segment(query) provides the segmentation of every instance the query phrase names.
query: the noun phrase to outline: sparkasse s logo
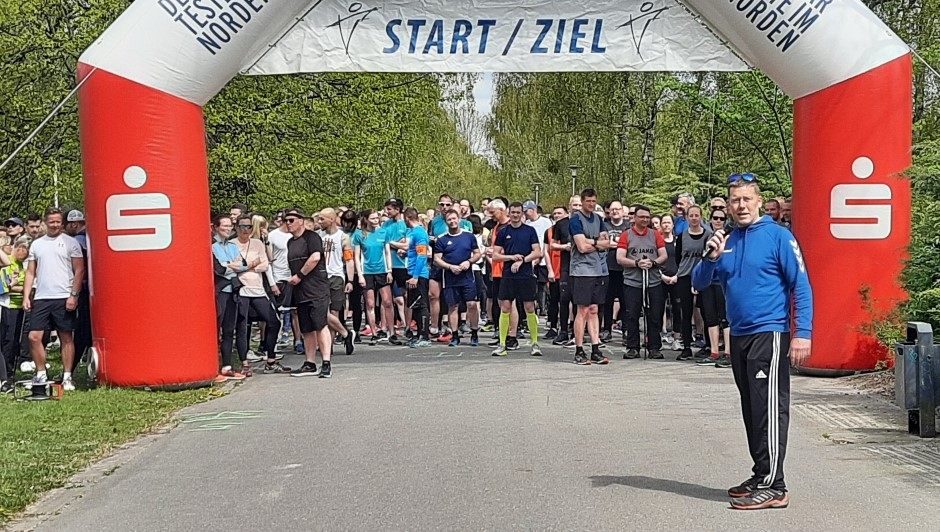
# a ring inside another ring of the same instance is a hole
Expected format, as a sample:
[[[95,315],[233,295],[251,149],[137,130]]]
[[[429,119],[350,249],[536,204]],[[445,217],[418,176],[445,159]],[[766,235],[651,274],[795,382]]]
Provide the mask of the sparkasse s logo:
[[[120,234],[108,234],[108,246],[114,251],[137,251],[160,250],[168,248],[172,242],[172,228],[171,215],[167,213],[152,213],[156,210],[162,211],[170,208],[170,197],[161,193],[134,193],[130,194],[116,194],[109,197],[106,202],[107,229],[109,233],[116,231]],[[123,177],[125,185],[132,189],[138,189],[145,185],[148,179],[146,171],[138,166],[130,166],[125,171]]]
[[[891,221],[892,215],[892,189],[886,184],[864,183],[838,184],[831,189],[830,215],[830,231],[833,237],[842,240],[880,240],[888,238],[892,229]],[[874,174],[874,163],[869,157],[859,157],[853,162],[852,169],[854,177],[860,180],[866,180]],[[846,221],[841,223],[836,223],[836,219]]]

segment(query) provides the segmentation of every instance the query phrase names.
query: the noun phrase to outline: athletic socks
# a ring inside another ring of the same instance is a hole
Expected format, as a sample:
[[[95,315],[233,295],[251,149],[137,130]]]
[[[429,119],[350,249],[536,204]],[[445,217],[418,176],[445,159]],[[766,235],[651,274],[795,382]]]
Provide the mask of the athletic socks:
[[[531,341],[534,343],[538,343],[539,336],[538,335],[538,317],[536,313],[527,313],[527,321],[528,327],[531,337]]]
[[[499,329],[500,346],[506,346],[506,342],[508,334],[510,323],[510,313],[501,313],[499,321]]]
[[[601,353],[600,348],[600,344],[592,344],[592,354],[599,354]]]

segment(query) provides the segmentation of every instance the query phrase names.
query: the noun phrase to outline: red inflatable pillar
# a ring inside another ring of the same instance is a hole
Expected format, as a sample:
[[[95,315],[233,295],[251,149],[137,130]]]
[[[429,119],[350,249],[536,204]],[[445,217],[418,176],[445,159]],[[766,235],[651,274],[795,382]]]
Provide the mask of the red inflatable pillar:
[[[911,227],[911,188],[903,174],[911,164],[912,122],[912,66],[909,54],[860,75],[795,101],[793,229],[801,243],[814,291],[814,331],[811,357],[801,371],[827,373],[873,369],[888,353],[869,333],[871,321],[881,319],[905,297],[899,278],[910,240]]]
[[[208,384],[218,372],[213,278],[210,254],[209,197],[205,136],[202,108],[195,104],[98,69],[79,64],[79,79],[92,74],[79,93],[80,122],[91,269],[92,310],[94,326],[94,344],[99,356],[99,380],[109,385],[173,388]]]

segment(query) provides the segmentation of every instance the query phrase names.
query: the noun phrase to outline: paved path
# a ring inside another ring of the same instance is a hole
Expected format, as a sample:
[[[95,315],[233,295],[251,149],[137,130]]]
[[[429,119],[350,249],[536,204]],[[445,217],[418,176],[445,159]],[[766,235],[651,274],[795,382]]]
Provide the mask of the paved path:
[[[902,413],[881,401],[849,392],[835,381],[794,377],[794,407],[786,469],[792,504],[788,510],[745,512],[729,510],[724,490],[749,474],[743,428],[730,372],[673,361],[615,361],[609,366],[578,367],[570,363],[571,351],[552,347],[541,360],[520,351],[505,359],[494,359],[483,349],[362,348],[353,357],[338,357],[333,380],[257,375],[230,395],[184,412],[185,421],[165,435],[152,437],[76,478],[76,488],[63,490],[34,507],[37,516],[16,526],[54,531],[207,530],[631,530],[940,530],[940,455],[935,444],[907,436],[901,427]]]

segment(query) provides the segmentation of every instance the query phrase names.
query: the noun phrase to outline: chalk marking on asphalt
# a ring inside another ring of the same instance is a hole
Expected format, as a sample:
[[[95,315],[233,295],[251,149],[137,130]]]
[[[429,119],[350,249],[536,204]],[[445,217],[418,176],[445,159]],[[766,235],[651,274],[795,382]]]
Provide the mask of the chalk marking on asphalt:
[[[234,426],[238,426],[243,425],[243,423],[239,423],[209,423],[189,430],[190,432],[205,431],[224,431]]]
[[[245,419],[255,419],[260,418],[264,411],[221,411],[223,412],[206,413],[189,415],[181,417],[181,422],[186,424],[193,423],[201,423],[209,421],[219,421]]]

